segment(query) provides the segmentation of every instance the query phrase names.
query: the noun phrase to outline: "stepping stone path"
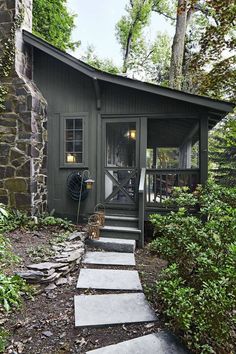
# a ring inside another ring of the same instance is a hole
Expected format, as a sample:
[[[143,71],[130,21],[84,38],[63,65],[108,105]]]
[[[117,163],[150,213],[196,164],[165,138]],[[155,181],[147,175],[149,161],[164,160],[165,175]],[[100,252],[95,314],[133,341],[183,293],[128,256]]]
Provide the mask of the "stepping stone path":
[[[131,266],[135,266],[135,261],[134,254],[130,253],[109,252],[87,252],[84,259],[83,264],[104,265],[112,265]]]
[[[110,294],[94,295],[86,295],[82,294],[74,297],[75,315],[75,327],[100,327],[133,323],[153,322],[157,321],[157,316],[143,294],[138,272],[134,270],[116,269],[101,269],[101,265],[106,266],[120,266],[124,267],[135,266],[134,249],[135,251],[135,241],[115,239],[113,244],[110,238],[109,242],[96,240],[97,241],[89,240],[89,245],[95,248],[108,250],[111,252],[91,251],[86,253],[82,264],[87,268],[81,268],[77,284],[78,289],[110,290],[114,292]],[[147,354],[187,354],[187,351],[181,346],[176,338],[168,332],[164,331],[147,335],[102,348],[97,349],[87,352],[87,354]],[[94,269],[95,264],[99,266],[99,269]],[[118,293],[121,291],[128,291],[125,293]],[[91,265],[93,269],[87,269]],[[121,252],[126,249],[127,253]]]
[[[132,253],[135,251],[135,241],[131,240],[122,239],[110,238],[100,237],[99,239],[95,240],[88,239],[87,244],[92,246],[93,247],[100,248],[107,251],[123,252]]]
[[[87,352],[87,354],[187,354],[186,350],[179,344],[178,340],[174,336],[169,333],[162,331],[164,332],[155,333],[147,335],[130,340],[113,345],[98,349]]]
[[[137,271],[129,270],[119,270],[101,269],[95,270],[97,269],[81,269],[77,285],[77,288],[85,289],[90,288],[109,290],[124,290],[133,291],[131,290],[141,291],[142,287],[140,281],[139,276]]]

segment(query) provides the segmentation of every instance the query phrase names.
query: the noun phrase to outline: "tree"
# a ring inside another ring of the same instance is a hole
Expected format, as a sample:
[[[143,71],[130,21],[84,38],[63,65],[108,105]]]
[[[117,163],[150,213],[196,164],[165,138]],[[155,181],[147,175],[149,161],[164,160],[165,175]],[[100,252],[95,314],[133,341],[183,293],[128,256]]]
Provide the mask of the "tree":
[[[187,27],[187,23],[189,7],[189,3],[188,0],[178,0],[177,10],[176,23],[176,28],[172,46],[172,51],[170,67],[169,76],[169,86],[177,89],[181,89],[182,79],[183,62],[185,45],[185,39]]]
[[[216,98],[224,98],[233,100],[235,96],[236,62],[234,49],[236,44],[235,28],[236,20],[236,5],[234,0],[216,0],[212,1],[196,0],[181,0],[171,2],[168,0],[153,0],[153,10],[172,20],[172,23],[176,22],[176,28],[172,48],[172,52],[170,68],[170,78],[169,83],[170,87],[176,88],[195,93],[207,95]]]
[[[236,186],[236,117],[230,117],[222,124],[216,129],[211,134],[209,147],[210,153],[210,159],[212,166],[212,171],[215,178],[220,184],[227,186]]]
[[[95,53],[95,48],[92,46],[88,46],[86,51],[82,57],[81,56],[81,60],[82,60],[93,67],[109,73],[116,74],[120,73],[120,69],[116,66],[115,65],[111,59],[100,59]]]
[[[235,55],[236,39],[236,33],[235,29],[236,23],[236,19],[235,15],[236,11],[236,4],[234,0],[214,0],[207,3],[200,14],[203,16],[203,10],[209,22],[204,26],[201,25],[201,17],[200,19],[198,28],[201,32],[201,36],[198,43],[198,49],[193,55],[190,61],[190,73],[192,73],[193,83],[199,94],[209,95],[214,98],[231,100],[235,100],[236,90],[235,86],[236,78],[236,59]]]
[[[75,26],[74,23],[75,15],[69,13],[66,6],[66,0],[33,0],[33,33],[38,36],[47,41],[58,48],[64,51],[68,49],[74,50],[80,45],[80,41],[73,42],[71,39],[71,35],[72,31]]]
[[[121,20],[117,23],[116,28],[116,35],[119,42],[121,46],[123,53],[123,73],[126,73],[128,69],[128,62],[130,54],[136,45],[140,37],[141,37],[143,28],[148,24],[151,14],[152,4],[152,0],[130,0],[130,4],[126,8],[127,16],[122,16]]]
[[[153,42],[149,41],[149,42],[142,37],[137,42],[130,54],[129,61],[129,71],[131,75],[135,78],[145,81],[158,84],[167,85],[168,83],[170,61],[171,51],[171,40],[168,34],[159,32]]]

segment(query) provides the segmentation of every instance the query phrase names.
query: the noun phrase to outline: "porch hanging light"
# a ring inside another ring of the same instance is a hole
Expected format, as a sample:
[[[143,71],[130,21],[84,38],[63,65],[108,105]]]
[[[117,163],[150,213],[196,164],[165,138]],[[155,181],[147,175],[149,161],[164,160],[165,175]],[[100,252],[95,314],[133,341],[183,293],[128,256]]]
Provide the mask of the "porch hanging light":
[[[128,138],[129,139],[136,140],[136,130],[134,129],[130,129],[132,130],[128,130],[124,136]]]
[[[132,129],[134,130],[130,130],[129,133],[129,137],[134,140],[136,140],[136,130]]]

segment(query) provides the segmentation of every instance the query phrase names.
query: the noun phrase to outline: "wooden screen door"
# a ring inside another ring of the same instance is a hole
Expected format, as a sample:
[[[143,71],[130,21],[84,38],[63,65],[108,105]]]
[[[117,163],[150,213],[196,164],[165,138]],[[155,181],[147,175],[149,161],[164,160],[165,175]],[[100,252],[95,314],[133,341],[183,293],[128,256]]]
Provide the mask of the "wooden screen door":
[[[115,208],[116,206],[125,207],[135,207],[137,203],[137,188],[139,173],[139,123],[138,119],[132,118],[115,118],[113,119],[104,119],[103,122],[103,172],[103,201],[106,205],[110,205]]]

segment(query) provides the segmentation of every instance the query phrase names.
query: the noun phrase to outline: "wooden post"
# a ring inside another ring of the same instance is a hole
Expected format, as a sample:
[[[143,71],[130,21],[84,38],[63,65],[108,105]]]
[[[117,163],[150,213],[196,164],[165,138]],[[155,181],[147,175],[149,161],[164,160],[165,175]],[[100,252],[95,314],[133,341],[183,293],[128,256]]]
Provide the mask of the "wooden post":
[[[146,158],[147,140],[147,119],[146,117],[142,117],[140,120],[140,135],[139,139],[140,143],[140,169],[144,167],[146,168]]]
[[[144,227],[145,215],[146,193],[145,183],[146,173],[146,160],[147,138],[147,118],[143,116],[140,120],[140,168],[141,172],[140,177],[140,181],[138,195],[138,208],[139,228],[141,231],[141,238],[139,242],[139,247],[144,247]]]
[[[199,147],[200,175],[200,183],[204,185],[207,181],[208,177],[208,118],[205,114],[204,116],[201,116],[200,123],[200,142]]]

